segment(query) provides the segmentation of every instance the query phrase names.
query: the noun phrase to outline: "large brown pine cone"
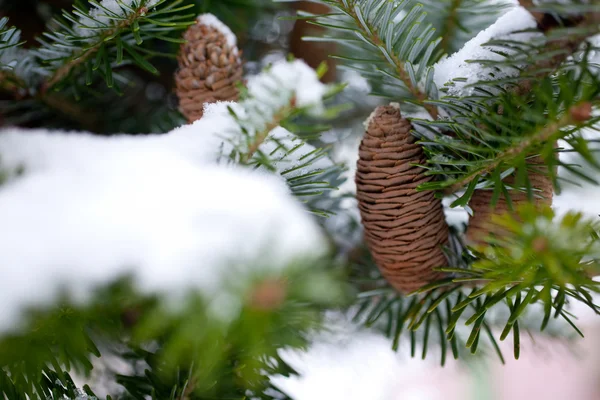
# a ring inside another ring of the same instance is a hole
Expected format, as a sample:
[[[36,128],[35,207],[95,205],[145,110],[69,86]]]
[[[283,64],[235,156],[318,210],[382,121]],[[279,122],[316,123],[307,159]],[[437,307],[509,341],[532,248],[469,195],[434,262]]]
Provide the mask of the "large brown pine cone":
[[[209,21],[215,21],[216,17],[203,15],[199,17],[196,24],[188,28],[184,34],[184,38],[187,42],[181,46],[178,58],[179,68],[175,75],[176,81],[176,91],[179,98],[181,111],[190,123],[202,117],[204,104],[220,101],[236,101],[239,97],[239,92],[236,84],[242,80],[243,68],[241,53],[236,46],[227,36],[231,32],[225,32],[226,27],[217,26],[213,23],[205,23]]]
[[[493,194],[493,190],[475,190],[468,206],[473,210],[473,216],[470,218],[466,234],[466,239],[468,244],[474,246],[485,244],[485,239],[491,235],[500,236],[504,234],[503,229],[492,222],[492,216],[497,215],[501,215],[517,209],[518,207],[531,201],[526,192],[515,190],[509,190],[510,200],[510,204],[507,200],[503,193],[501,194],[495,206],[491,207],[491,202]],[[530,167],[528,176],[531,186],[534,190],[533,203],[537,206],[551,206],[553,197],[553,185],[551,180],[546,172],[547,168],[543,160],[539,157],[533,157],[526,162]],[[505,182],[509,184],[514,183],[514,177],[511,176],[506,178]]]
[[[448,242],[448,229],[440,200],[435,198],[432,191],[417,192],[415,187],[432,179],[424,174],[424,169],[413,164],[425,164],[426,159],[420,145],[416,144],[416,139],[411,133],[412,126],[407,119],[402,118],[399,107],[395,105],[379,106],[370,118],[365,135],[360,145],[356,176],[357,196],[366,242],[383,276],[398,290],[405,293],[413,291],[433,281],[442,275],[433,268],[445,266],[447,262],[441,247]]]

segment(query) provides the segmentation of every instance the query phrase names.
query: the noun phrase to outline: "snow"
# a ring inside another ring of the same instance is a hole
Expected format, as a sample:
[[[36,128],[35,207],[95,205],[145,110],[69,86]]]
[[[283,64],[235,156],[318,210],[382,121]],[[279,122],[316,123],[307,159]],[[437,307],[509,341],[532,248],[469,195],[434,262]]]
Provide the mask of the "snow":
[[[376,115],[379,109],[375,109],[368,117],[363,124],[363,126],[367,131],[373,119]],[[396,102],[392,102],[388,104],[388,105],[399,110],[401,109],[400,104]]]
[[[225,317],[239,306],[238,290],[231,293],[221,289],[245,283],[244,275],[260,273],[252,268],[259,262],[267,273],[279,274],[284,267],[298,258],[317,257],[327,250],[322,232],[310,215],[291,195],[283,179],[264,170],[239,169],[227,157],[238,141],[245,141],[240,124],[253,134],[266,127],[278,110],[296,97],[298,105],[319,107],[326,87],[319,82],[315,73],[300,61],[276,64],[268,71],[249,80],[250,98],[239,103],[218,103],[207,106],[205,118],[162,135],[137,136],[119,135],[104,137],[83,133],[12,129],[0,131],[0,170],[8,173],[10,179],[0,187],[0,266],[0,331],[17,327],[23,307],[50,304],[63,284],[81,302],[93,288],[127,274],[133,275],[142,291],[184,294],[186,290],[197,289],[214,301],[214,311]],[[285,158],[277,148],[277,142],[291,147],[303,142],[282,127],[271,131],[259,150],[274,157],[277,171],[281,173],[315,148],[305,144]],[[331,166],[331,161],[324,157],[310,167],[316,169]],[[276,95],[270,96],[270,89],[277,89]],[[230,114],[234,109],[239,121]]]
[[[295,96],[295,102],[298,107],[311,107],[320,104],[328,88],[320,82],[316,74],[307,64],[300,60],[296,60],[291,62],[280,61],[275,63],[268,69],[268,73],[260,74],[249,78],[247,84],[248,89],[255,97],[259,97],[263,102],[280,102],[281,99],[289,99],[292,92]]]
[[[331,313],[327,316],[329,329],[312,335],[312,343],[307,351],[284,349],[280,351],[281,358],[299,373],[291,377],[274,376],[270,378],[274,385],[295,400],[434,400],[446,398],[445,392],[452,389],[452,385],[441,386],[430,384],[441,376],[452,374],[454,370],[452,363],[445,367],[435,366],[438,360],[429,359],[425,361],[406,357],[409,350],[407,341],[402,342],[398,353],[391,350],[391,340],[373,330],[368,330],[351,323],[346,315]],[[464,383],[465,379],[454,376],[455,382]]]
[[[348,90],[367,95],[373,90],[367,79],[360,75],[357,71],[348,69],[342,69],[341,72],[341,76],[340,80],[346,84],[346,90]]]
[[[215,16],[212,14],[208,13],[206,14],[202,14],[197,17],[199,23],[213,28],[217,30],[224,35],[227,41],[229,47],[232,48],[237,45],[237,39],[235,35],[227,25],[222,22]]]
[[[252,140],[258,135],[262,135],[272,122],[282,118],[278,115],[284,110],[289,109],[292,104],[299,108],[304,108],[307,112],[317,115],[324,111],[323,98],[329,88],[320,82],[315,72],[302,61],[298,60],[288,62],[283,60],[275,63],[262,73],[248,78],[247,85],[248,97],[238,103],[226,102],[220,102],[206,105],[203,118],[193,124],[178,129],[177,133],[186,137],[181,143],[182,150],[186,152],[199,153],[205,152],[206,145],[199,141],[191,148],[187,148],[190,142],[187,138],[198,134],[189,131],[200,132],[214,132],[214,137],[218,137],[223,146],[220,152],[223,158],[227,158],[233,149],[246,153]],[[273,138],[270,134],[264,141],[264,147]],[[214,121],[218,121],[216,129]]]
[[[231,167],[216,166],[201,162],[194,162],[171,149],[145,145],[136,146],[131,137],[109,141],[86,135],[13,130],[0,134],[0,155],[12,165],[19,162],[25,165],[25,174],[0,187],[0,242],[4,248],[0,255],[0,265],[5,266],[0,272],[0,329],[13,326],[23,305],[42,305],[52,301],[63,283],[80,299],[94,287],[131,272],[143,291],[180,293],[188,289],[198,289],[210,296],[215,294],[228,278],[254,272],[250,268],[259,261],[276,271],[298,257],[325,251],[320,231],[307,212],[289,195],[287,187],[277,178]]]
[[[504,57],[491,51],[491,47],[484,44],[491,40],[500,38],[523,42],[531,41],[542,36],[540,32],[518,32],[536,28],[536,22],[532,15],[523,7],[519,6],[513,8],[501,17],[491,26],[466,43],[463,48],[451,56],[440,61],[434,66],[434,80],[439,89],[448,84],[448,94],[453,95],[469,95],[473,89],[464,87],[482,80],[490,79],[489,74],[493,71],[496,79],[514,76],[519,72],[516,68],[502,67],[500,71],[495,71],[476,62],[468,62],[475,60],[503,60]],[[466,78],[466,82],[452,82],[458,78]]]

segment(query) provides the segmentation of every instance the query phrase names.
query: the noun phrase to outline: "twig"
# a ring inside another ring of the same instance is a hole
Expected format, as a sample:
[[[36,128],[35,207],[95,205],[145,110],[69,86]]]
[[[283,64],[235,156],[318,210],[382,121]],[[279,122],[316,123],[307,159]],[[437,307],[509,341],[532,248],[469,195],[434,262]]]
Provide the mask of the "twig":
[[[49,89],[69,74],[73,68],[85,62],[99,50],[105,43],[105,39],[109,38],[117,33],[121,30],[130,26],[139,18],[145,15],[148,10],[146,7],[140,7],[127,19],[119,23],[113,28],[105,31],[98,39],[97,43],[91,47],[86,49],[75,55],[71,56],[69,60],[55,71],[53,75],[44,83],[43,88],[45,89]]]
[[[4,71],[0,73],[0,91],[4,91],[18,101],[24,98],[30,98],[38,101],[50,108],[69,117],[71,120],[76,121],[86,130],[93,131],[97,120],[97,115],[81,107],[75,103],[70,102],[64,96],[51,92],[40,91],[36,93],[29,88],[27,83],[10,71]]]
[[[250,144],[248,150],[241,158],[240,163],[245,164],[249,163],[253,156],[264,142],[272,130],[279,126],[281,122],[289,116],[290,112],[294,110],[296,101],[294,97],[290,101],[289,105],[282,108],[274,115],[272,119],[261,132],[256,133],[254,137],[254,141]]]
[[[551,139],[554,134],[563,127],[570,125],[576,122],[573,116],[573,112],[577,110],[580,105],[575,105],[567,111],[563,117],[557,121],[546,126],[537,133],[526,139],[518,143],[517,145],[506,150],[496,157],[483,167],[456,181],[451,185],[445,189],[445,193],[450,194],[454,193],[470,183],[482,175],[489,174],[506,160],[527,152],[530,152],[530,148],[536,144],[543,143]]]
[[[437,107],[430,104],[425,104],[425,101],[428,100],[428,96],[417,87],[413,86],[409,76],[404,67],[403,63],[393,52],[390,56],[398,75],[409,91],[426,110],[435,121],[438,116],[438,112]],[[372,28],[372,33],[365,30],[358,16],[352,7],[346,7],[347,2],[338,0],[338,6],[354,19],[356,26],[360,28],[362,32],[371,42],[377,46],[383,46],[384,42],[378,34],[376,30]]]

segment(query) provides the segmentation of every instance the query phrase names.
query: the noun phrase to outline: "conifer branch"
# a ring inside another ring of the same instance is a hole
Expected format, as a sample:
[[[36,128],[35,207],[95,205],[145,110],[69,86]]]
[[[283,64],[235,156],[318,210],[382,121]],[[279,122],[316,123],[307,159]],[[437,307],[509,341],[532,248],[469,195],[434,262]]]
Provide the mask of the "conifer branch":
[[[452,194],[469,184],[474,180],[490,173],[507,161],[515,158],[521,155],[527,155],[531,153],[535,147],[552,140],[560,139],[560,135],[556,135],[561,129],[579,122],[574,116],[582,105],[580,104],[572,107],[558,120],[544,127],[537,132],[527,136],[527,138],[499,154],[492,159],[486,160],[484,165],[453,181],[451,185],[444,191],[448,194]],[[568,135],[567,131],[564,135]]]
[[[458,8],[462,5],[463,0],[452,0],[448,12],[448,14],[444,23],[442,31],[440,32],[440,36],[442,39],[440,44],[442,49],[445,53],[449,53],[450,51],[452,35],[457,28],[457,17]]]
[[[123,30],[132,26],[135,21],[144,16],[145,16],[148,10],[145,6],[139,6],[135,11],[124,20],[119,22],[112,28],[105,31],[99,36],[91,47],[85,47],[79,52],[75,54],[66,62],[53,73],[43,86],[45,90],[51,88],[68,75],[76,67],[84,63],[97,53],[100,48],[104,45],[107,39],[111,38]]]
[[[173,42],[181,41],[167,36],[170,32],[188,27],[196,22],[189,20],[194,14],[180,15],[179,12],[191,8],[194,4],[180,5],[184,0],[138,0],[130,6],[119,0],[115,0],[121,11],[111,11],[100,3],[94,0],[90,2],[96,9],[91,11],[85,11],[75,5],[75,11],[71,14],[63,12],[64,19],[55,19],[56,28],[44,35],[45,39],[39,39],[41,47],[33,51],[43,63],[39,69],[45,80],[41,85],[41,90],[46,91],[55,88],[68,77],[73,75],[73,71],[84,65],[86,69],[85,84],[92,85],[94,73],[100,74],[110,89],[115,86],[112,70],[115,64],[121,64],[124,59],[153,74],[157,74],[158,70],[147,61],[147,56],[164,55],[138,46],[148,39],[154,39]],[[75,79],[81,78],[78,74]]]
[[[435,120],[438,118],[438,110],[434,105],[427,103],[428,98],[427,94],[421,91],[418,87],[414,85],[404,65],[404,63],[394,50],[389,53],[389,58],[398,76],[411,94],[416,100],[418,104],[424,107],[431,117]],[[379,33],[378,27],[374,26],[367,20],[359,17],[355,8],[359,6],[351,7],[356,3],[342,0],[335,0],[339,9],[352,18],[355,25],[366,39],[376,48],[381,48],[385,47],[385,41]]]
[[[275,113],[272,118],[261,131],[256,133],[251,144],[249,144],[248,149],[240,158],[240,164],[248,164],[264,142],[267,139],[270,132],[281,124],[285,119],[289,118],[294,111],[296,111],[295,104],[295,98],[293,97],[290,101],[289,105],[283,107],[276,112]]]
[[[33,92],[26,82],[9,69],[8,71],[0,71],[0,91],[7,93],[17,102],[25,98],[29,98],[37,101],[52,110],[56,111],[60,114],[66,116],[69,120],[78,122],[83,129],[93,131],[96,125],[97,117],[96,113],[85,109],[76,103],[53,91],[43,91]]]
[[[540,55],[549,54],[554,54],[548,58],[543,58],[526,68],[522,75],[528,79],[521,80],[515,90],[515,94],[522,95],[529,92],[536,81],[552,73],[574,53],[578,50],[583,43],[590,37],[597,33],[597,29],[593,31],[576,32],[565,37],[550,39],[540,51]],[[582,28],[597,25],[600,21],[600,13],[588,13],[575,24],[575,28]],[[546,35],[551,35],[553,28],[547,27],[540,27]],[[542,14],[542,20],[545,14]]]

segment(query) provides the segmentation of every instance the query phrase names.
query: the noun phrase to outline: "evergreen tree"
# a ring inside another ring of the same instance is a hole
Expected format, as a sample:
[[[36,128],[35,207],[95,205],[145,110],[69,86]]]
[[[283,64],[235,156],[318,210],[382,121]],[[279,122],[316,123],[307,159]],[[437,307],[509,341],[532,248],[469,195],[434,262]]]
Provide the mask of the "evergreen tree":
[[[286,17],[294,14],[285,2],[257,1],[119,0],[29,1],[1,5],[0,71],[0,303],[0,399],[80,399],[100,397],[85,381],[103,379],[109,399],[287,399],[269,377],[296,373],[280,355],[283,348],[306,348],[314,331],[325,328],[324,312],[331,309],[352,315],[355,322],[384,331],[395,351],[408,339],[413,357],[420,346],[423,358],[434,353],[443,366],[447,358],[494,352],[504,362],[498,341],[513,336],[515,358],[519,358],[522,332],[568,335],[565,326],[582,335],[568,306],[578,302],[599,313],[595,301],[600,255],[600,222],[574,210],[559,216],[551,209],[552,196],[569,184],[568,176],[596,185],[600,164],[594,153],[600,106],[600,3],[594,0],[533,1],[471,0],[320,0],[317,7],[298,12],[299,27],[316,26],[315,35],[306,38],[302,55],[330,53],[332,59],[315,70],[285,54],[292,25]],[[354,123],[371,104],[375,109],[365,123],[355,177],[335,157],[342,144],[330,139],[332,127],[363,126]],[[393,102],[387,105],[359,98],[343,84],[328,83],[327,64],[365,81],[371,95]],[[443,213],[459,206],[472,213],[468,224],[452,224]],[[278,39],[264,34],[266,20],[282,32]],[[349,198],[357,201],[360,220],[344,205]],[[356,181],[356,192],[341,190],[348,179]],[[578,165],[563,153],[574,153],[584,166]]]

